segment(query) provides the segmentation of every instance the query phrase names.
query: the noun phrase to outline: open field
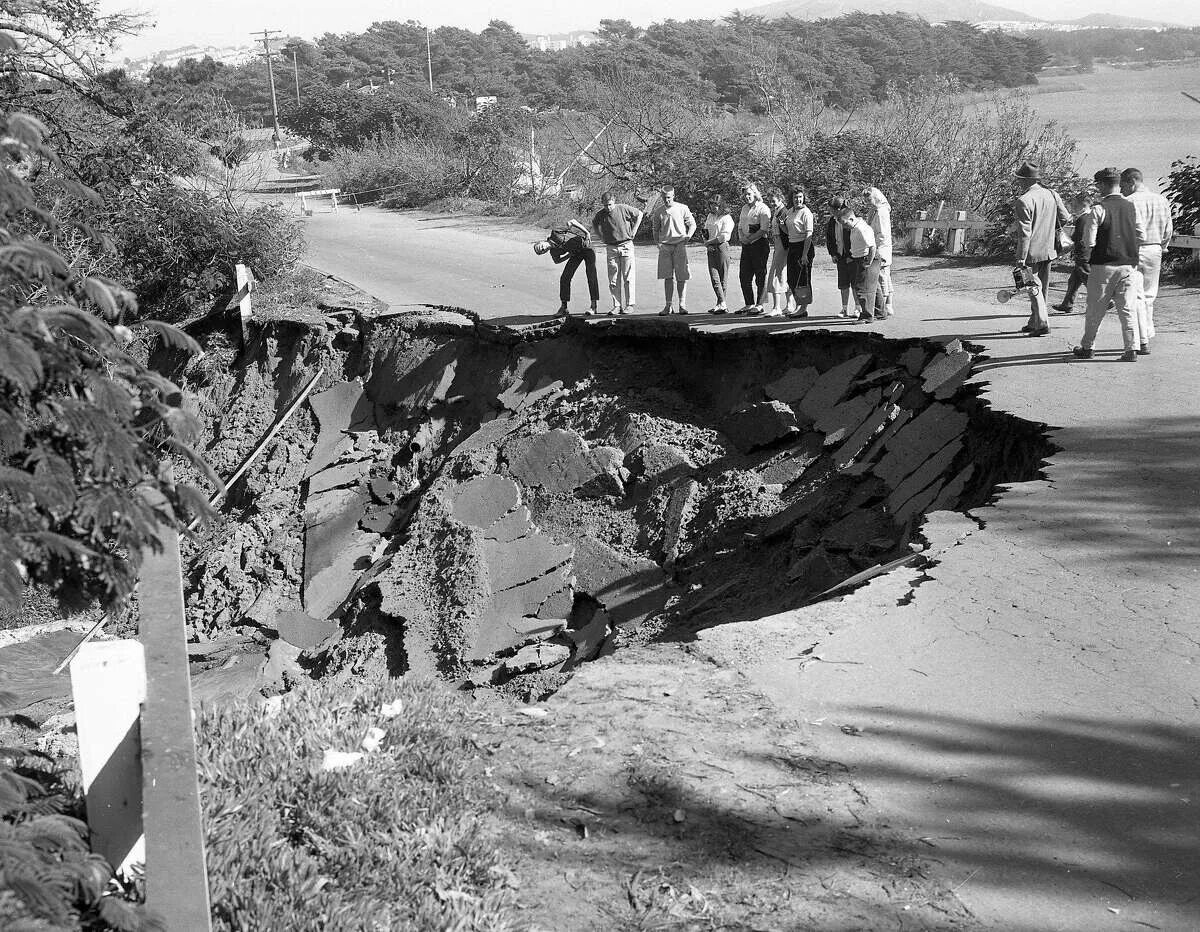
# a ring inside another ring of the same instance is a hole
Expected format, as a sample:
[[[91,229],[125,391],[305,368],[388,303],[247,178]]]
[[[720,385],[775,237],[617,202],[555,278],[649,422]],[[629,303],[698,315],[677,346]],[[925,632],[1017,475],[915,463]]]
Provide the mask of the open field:
[[[1200,62],[1137,70],[1099,66],[1094,74],[1049,76],[1040,80],[1040,92],[1033,95],[1031,103],[1043,117],[1057,121],[1080,142],[1080,171],[1086,175],[1105,165],[1141,167],[1150,186],[1166,176],[1172,162],[1190,155],[1200,155],[1200,106],[1184,97],[1179,91],[1187,91],[1200,98]]]

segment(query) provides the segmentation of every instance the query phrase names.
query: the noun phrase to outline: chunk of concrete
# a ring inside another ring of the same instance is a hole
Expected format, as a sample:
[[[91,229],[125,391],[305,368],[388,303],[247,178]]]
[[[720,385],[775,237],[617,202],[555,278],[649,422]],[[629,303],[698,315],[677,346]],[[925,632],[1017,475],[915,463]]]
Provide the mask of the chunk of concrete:
[[[969,464],[963,469],[942,488],[938,495],[928,508],[929,512],[954,508],[963,492],[967,483],[973,475],[975,470],[975,464]]]
[[[552,593],[540,606],[536,616],[543,619],[566,619],[571,616],[574,605],[574,587],[568,584]]]
[[[782,453],[773,458],[757,470],[765,483],[782,485],[786,488],[802,476],[821,456],[823,448],[823,437],[817,433],[808,433]]]
[[[744,453],[769,445],[799,432],[795,414],[789,406],[778,400],[750,405],[726,416],[720,424],[720,429],[733,444]]]
[[[663,482],[695,471],[697,465],[681,450],[668,444],[653,442],[638,445],[633,453],[626,460],[634,473],[640,475],[643,482]]]
[[[309,481],[309,495],[314,495],[321,492],[340,487],[354,485],[369,472],[371,465],[369,459],[342,465],[332,466],[321,471],[312,476]]]
[[[317,619],[305,612],[297,611],[287,611],[279,614],[274,621],[274,627],[281,639],[300,649],[308,649],[316,646],[340,629],[336,623]]]
[[[308,402],[319,424],[318,438],[310,457],[309,467],[304,477],[308,478],[336,462],[340,455],[352,446],[352,442],[344,436],[354,425],[366,429],[374,425],[373,404],[364,396],[362,381],[356,380],[335,383],[327,390],[311,395]]]
[[[946,476],[950,469],[952,462],[963,448],[963,441],[955,437],[895,487],[888,497],[888,506],[891,511],[898,514],[902,505],[918,492],[925,488],[937,478]]]
[[[450,508],[451,516],[462,523],[481,529],[487,528],[518,506],[522,500],[520,490],[511,478],[497,475],[486,475],[473,478],[448,490],[446,494]]]
[[[882,389],[873,388],[863,394],[851,398],[834,406],[815,420],[813,428],[825,434],[824,446],[832,446],[839,443],[853,433],[882,405]]]
[[[365,510],[368,497],[363,491],[356,489],[333,489],[314,495],[309,495],[305,501],[304,520],[306,527],[313,527],[343,516],[349,511],[356,511],[355,522],[360,518]]]
[[[876,508],[861,508],[846,515],[822,532],[821,541],[830,550],[852,551],[858,548],[868,541],[893,534],[894,528],[891,518]]]
[[[803,368],[794,368],[790,369],[777,379],[764,384],[763,388],[768,398],[788,404],[796,403],[811,389],[818,379],[820,374],[816,368],[810,366]]]
[[[823,372],[795,406],[797,411],[813,421],[820,417],[845,397],[854,379],[872,363],[873,356],[869,354],[862,354]]]
[[[328,618],[340,607],[352,590],[364,570],[368,567],[380,535],[358,529],[356,517],[354,526],[349,532],[344,532],[340,521],[330,521],[306,531],[305,548],[304,583],[302,589],[302,600],[307,613],[320,619]]]
[[[833,455],[834,467],[840,470],[845,469],[859,456],[875,436],[899,415],[901,408],[892,404],[882,404],[842,443]]]
[[[512,542],[504,543],[492,540],[482,540],[482,548],[485,556],[492,593],[498,593],[543,577],[571,560],[574,550],[572,546],[557,544],[548,537],[539,534]]]
[[[952,439],[963,436],[968,419],[966,414],[947,404],[935,403],[923,411],[892,436],[885,445],[886,452],[873,468],[873,472],[893,488],[941,449]]]
[[[502,665],[511,674],[529,673],[563,664],[570,659],[571,651],[567,645],[555,643],[539,643],[522,648],[512,657],[505,660]]]
[[[910,375],[915,376],[926,366],[927,362],[928,356],[925,350],[918,346],[914,346],[907,349],[901,356],[899,361]]]
[[[968,375],[973,359],[972,354],[965,350],[960,349],[955,352],[938,354],[921,372],[923,390],[928,393],[935,393],[945,384],[952,383],[955,389]]]
[[[570,574],[569,563],[552,569],[544,575],[518,586],[496,592],[493,596],[488,610],[504,615],[537,616],[542,605],[568,582]]]
[[[519,505],[516,509],[498,519],[483,529],[483,537],[503,543],[514,541],[534,532],[534,528],[529,510],[525,505]]]
[[[564,628],[566,622],[561,619],[539,619],[516,615],[490,614],[481,619],[475,640],[463,659],[472,662],[482,661],[495,654],[524,644],[530,641],[543,640],[552,636]]]
[[[699,485],[693,478],[685,479],[672,493],[664,517],[665,534],[663,543],[664,559],[664,568],[668,572],[672,572],[674,564],[678,556],[680,543],[685,533],[687,524],[692,514],[696,495]]]
[[[575,591],[589,594],[607,609],[614,625],[621,627],[636,627],[649,616],[663,610],[667,595],[664,585],[667,580],[659,566],[651,560],[622,555],[596,538],[585,536],[577,541],[574,564],[576,578]]]
[[[522,438],[509,444],[505,450],[509,473],[526,487],[541,487],[553,492],[570,493],[583,487],[624,488],[613,456],[608,452],[599,453],[589,450],[582,437],[573,431],[554,429],[533,437]],[[602,448],[609,452],[615,448]]]

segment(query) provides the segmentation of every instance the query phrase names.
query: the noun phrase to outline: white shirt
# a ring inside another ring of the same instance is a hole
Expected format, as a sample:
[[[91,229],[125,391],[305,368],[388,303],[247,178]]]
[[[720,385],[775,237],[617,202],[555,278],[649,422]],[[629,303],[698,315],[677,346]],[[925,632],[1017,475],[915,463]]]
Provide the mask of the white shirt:
[[[755,233],[760,231],[764,236],[768,234],[771,217],[771,212],[767,205],[761,201],[757,201],[752,204],[742,206],[740,214],[738,228],[740,238],[743,245]],[[758,231],[751,231],[751,225],[757,225]]]
[[[811,210],[806,205],[799,208],[789,207],[786,211],[786,222],[785,227],[790,243],[796,244],[812,236],[814,228],[814,218]]]
[[[859,217],[855,217],[850,224],[850,240],[851,256],[855,258],[864,258],[876,244],[874,232],[870,226]]]
[[[870,223],[874,236],[880,259],[885,263],[890,263],[892,256],[892,238],[890,216],[890,205],[884,204],[876,207],[871,218]]]
[[[727,213],[717,214],[710,213],[706,218],[704,227],[706,235],[706,240],[718,239],[724,243],[728,243],[732,235],[735,226],[732,216]]]
[[[1160,244],[1164,249],[1168,247],[1173,236],[1173,224],[1170,205],[1166,198],[1162,195],[1143,188],[1128,194],[1127,199],[1134,204],[1140,224],[1144,230],[1144,244],[1149,245]]]

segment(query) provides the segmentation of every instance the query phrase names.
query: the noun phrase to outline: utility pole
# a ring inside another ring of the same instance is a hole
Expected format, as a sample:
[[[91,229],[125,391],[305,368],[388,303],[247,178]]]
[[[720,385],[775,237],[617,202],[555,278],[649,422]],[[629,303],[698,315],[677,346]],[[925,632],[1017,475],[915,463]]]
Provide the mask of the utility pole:
[[[274,147],[278,149],[281,143],[281,135],[279,123],[278,106],[276,94],[270,45],[270,37],[281,32],[277,30],[269,30],[265,29],[253,35],[261,35],[265,51],[271,95],[271,110],[272,114]]]
[[[293,65],[295,84],[296,99],[297,107],[299,108],[301,104],[300,85],[298,74],[298,58],[296,49],[292,47],[291,51],[293,59]]]
[[[427,62],[427,69],[429,88],[431,96],[434,94],[434,87],[432,73],[432,66],[430,40],[430,32],[427,26],[426,28]]]

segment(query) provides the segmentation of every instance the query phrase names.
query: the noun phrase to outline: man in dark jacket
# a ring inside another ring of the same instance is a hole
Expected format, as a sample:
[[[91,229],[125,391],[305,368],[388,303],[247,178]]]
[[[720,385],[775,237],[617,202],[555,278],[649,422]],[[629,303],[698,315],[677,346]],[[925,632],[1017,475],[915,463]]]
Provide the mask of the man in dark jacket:
[[[599,296],[599,289],[596,266],[596,254],[590,243],[590,231],[576,220],[570,219],[567,228],[552,229],[546,240],[533,243],[534,250],[539,256],[549,252],[555,264],[566,262],[560,281],[560,298],[561,304],[556,316],[569,316],[568,306],[570,299],[572,279],[580,264],[584,264],[591,304],[590,313],[596,313]]]
[[[843,226],[838,218],[839,213],[848,205],[845,197],[833,197],[829,205],[830,215],[826,225],[826,243],[827,249],[836,267],[838,280],[837,284],[841,298],[841,317],[853,317],[849,306],[852,284],[852,274],[850,266],[850,254],[849,229]]]
[[[1087,305],[1084,330],[1080,345],[1072,350],[1075,357],[1085,359],[1093,356],[1093,345],[1101,323],[1111,304],[1115,307],[1121,325],[1124,345],[1123,362],[1136,362],[1138,353],[1135,296],[1133,275],[1138,263],[1140,245],[1144,237],[1144,229],[1133,204],[1119,192],[1120,174],[1116,168],[1104,168],[1093,175],[1101,198],[1085,218],[1084,245],[1090,249],[1090,269],[1087,287]]]

